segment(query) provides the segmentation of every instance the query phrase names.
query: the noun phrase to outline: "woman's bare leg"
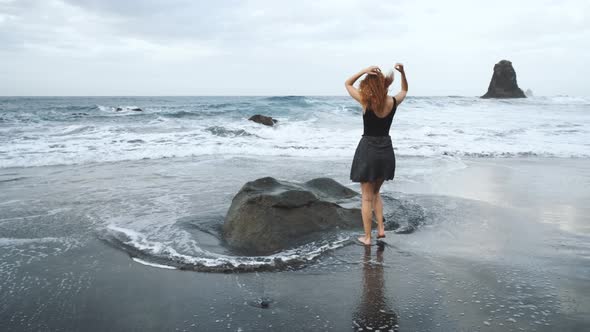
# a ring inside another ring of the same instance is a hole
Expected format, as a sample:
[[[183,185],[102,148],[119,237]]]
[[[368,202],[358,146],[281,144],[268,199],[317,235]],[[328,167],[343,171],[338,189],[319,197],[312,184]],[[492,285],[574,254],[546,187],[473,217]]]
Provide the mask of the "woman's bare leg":
[[[361,208],[363,225],[365,236],[359,237],[359,241],[363,242],[365,245],[369,245],[371,240],[372,209],[372,205],[374,193],[373,183],[367,182],[361,182],[362,200],[362,204]]]
[[[372,206],[377,222],[378,237],[384,237],[385,235],[383,220],[383,203],[380,194],[380,188],[383,183],[383,180],[379,180],[374,183],[373,191],[373,195]]]

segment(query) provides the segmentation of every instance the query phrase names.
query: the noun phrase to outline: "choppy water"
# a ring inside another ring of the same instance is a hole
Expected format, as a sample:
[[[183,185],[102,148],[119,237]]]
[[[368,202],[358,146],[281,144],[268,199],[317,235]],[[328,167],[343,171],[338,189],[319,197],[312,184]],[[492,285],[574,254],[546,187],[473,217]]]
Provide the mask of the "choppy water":
[[[348,164],[362,131],[361,110],[349,97],[110,97],[0,98],[0,168],[4,169],[0,182],[16,195],[3,197],[5,234],[2,238],[5,244],[31,237],[31,222],[37,218],[36,225],[42,243],[55,242],[69,226],[68,221],[77,218],[88,220],[74,227],[81,234],[93,234],[130,253],[139,262],[204,271],[261,270],[290,268],[304,265],[324,254],[351,243],[349,233],[263,257],[240,257],[224,249],[216,227],[220,224],[233,196],[244,182],[269,175],[288,180],[329,176],[347,184]],[[398,158],[415,157],[412,167],[401,167],[396,180],[412,182],[427,176],[434,177],[466,167],[461,157],[540,157],[585,158],[590,156],[590,99],[574,97],[541,97],[513,100],[483,100],[478,97],[410,97],[398,109],[391,132]],[[36,204],[26,203],[21,194],[31,195],[40,188],[34,167],[68,165],[78,165],[61,178],[60,171],[47,177],[67,190],[54,202],[55,187],[46,188],[46,197],[51,203],[40,198]],[[255,113],[270,115],[280,121],[275,127],[268,127],[246,120]],[[199,166],[189,174],[173,160],[182,160]],[[421,213],[425,208],[407,201],[407,213]],[[64,225],[54,227],[52,217],[64,214]],[[436,215],[416,221],[423,224],[439,219]],[[72,207],[64,197],[69,197],[85,208]],[[386,217],[399,218],[395,210],[386,211]],[[398,195],[385,189],[386,198]],[[197,202],[186,199],[187,195],[199,197]],[[94,199],[87,203],[88,194]]]
[[[0,168],[89,163],[211,155],[246,156],[347,157],[353,152],[362,130],[359,106],[348,97],[180,97],[22,98],[0,98]],[[485,100],[473,97],[409,97],[400,108],[393,123],[391,133],[398,156],[481,156],[502,157],[525,156],[590,157],[590,99],[578,97],[538,97],[514,100]],[[270,129],[246,120],[255,113],[269,115],[279,120],[279,126]],[[143,112],[131,111],[135,107],[143,108]]]

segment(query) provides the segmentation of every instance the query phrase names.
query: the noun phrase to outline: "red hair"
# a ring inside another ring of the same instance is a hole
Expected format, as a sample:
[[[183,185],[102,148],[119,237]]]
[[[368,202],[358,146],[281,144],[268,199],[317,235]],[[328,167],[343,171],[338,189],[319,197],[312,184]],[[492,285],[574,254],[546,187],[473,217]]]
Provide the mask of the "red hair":
[[[381,115],[384,111],[383,109],[386,102],[386,98],[389,86],[393,83],[393,73],[385,77],[380,71],[372,75],[367,75],[360,83],[359,89],[361,97],[361,102],[366,109],[370,109],[377,114]]]

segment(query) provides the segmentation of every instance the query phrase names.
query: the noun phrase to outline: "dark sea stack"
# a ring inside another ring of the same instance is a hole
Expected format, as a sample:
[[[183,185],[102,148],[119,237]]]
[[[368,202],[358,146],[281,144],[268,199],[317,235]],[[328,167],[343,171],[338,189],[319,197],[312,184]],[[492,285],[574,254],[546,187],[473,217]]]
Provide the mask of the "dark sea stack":
[[[256,114],[249,118],[248,120],[258,123],[268,126],[272,126],[278,122],[278,120],[274,119],[271,117],[258,114]]]
[[[331,179],[321,178],[302,183],[279,181],[271,177],[265,177],[246,183],[234,198],[226,216],[222,229],[224,238],[228,245],[234,249],[248,255],[266,255],[319,239],[327,232],[340,229],[361,229],[361,213],[359,208],[346,208],[340,205],[348,202],[355,197],[358,201],[358,193]]]
[[[142,112],[144,111],[140,108],[132,108],[129,110],[136,112]]]
[[[495,64],[492,78],[489,85],[487,93],[480,98],[526,98],[526,96],[522,90],[517,85],[516,73],[510,61],[506,60],[502,60],[496,64]]]

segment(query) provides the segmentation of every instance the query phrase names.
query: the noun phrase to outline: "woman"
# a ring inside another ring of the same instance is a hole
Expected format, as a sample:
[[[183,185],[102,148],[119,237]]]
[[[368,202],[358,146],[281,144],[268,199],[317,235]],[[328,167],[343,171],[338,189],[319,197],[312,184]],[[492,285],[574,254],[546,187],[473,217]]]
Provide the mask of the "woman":
[[[389,76],[384,76],[378,67],[372,66],[362,70],[346,80],[345,85],[350,96],[359,102],[363,108],[363,119],[364,133],[357,147],[352,164],[350,177],[352,181],[361,183],[362,199],[362,217],[365,234],[357,239],[365,245],[370,245],[371,241],[372,212],[374,211],[377,220],[378,230],[377,238],[385,237],[383,221],[383,207],[380,192],[381,186],[385,180],[393,180],[395,172],[395,158],[389,131],[396,109],[404,100],[408,90],[408,86],[403,65],[398,62],[394,68],[401,73],[402,79],[400,92],[393,97],[387,95],[389,86],[393,81],[393,70]],[[364,74],[368,74],[360,83],[359,90],[352,85]]]

